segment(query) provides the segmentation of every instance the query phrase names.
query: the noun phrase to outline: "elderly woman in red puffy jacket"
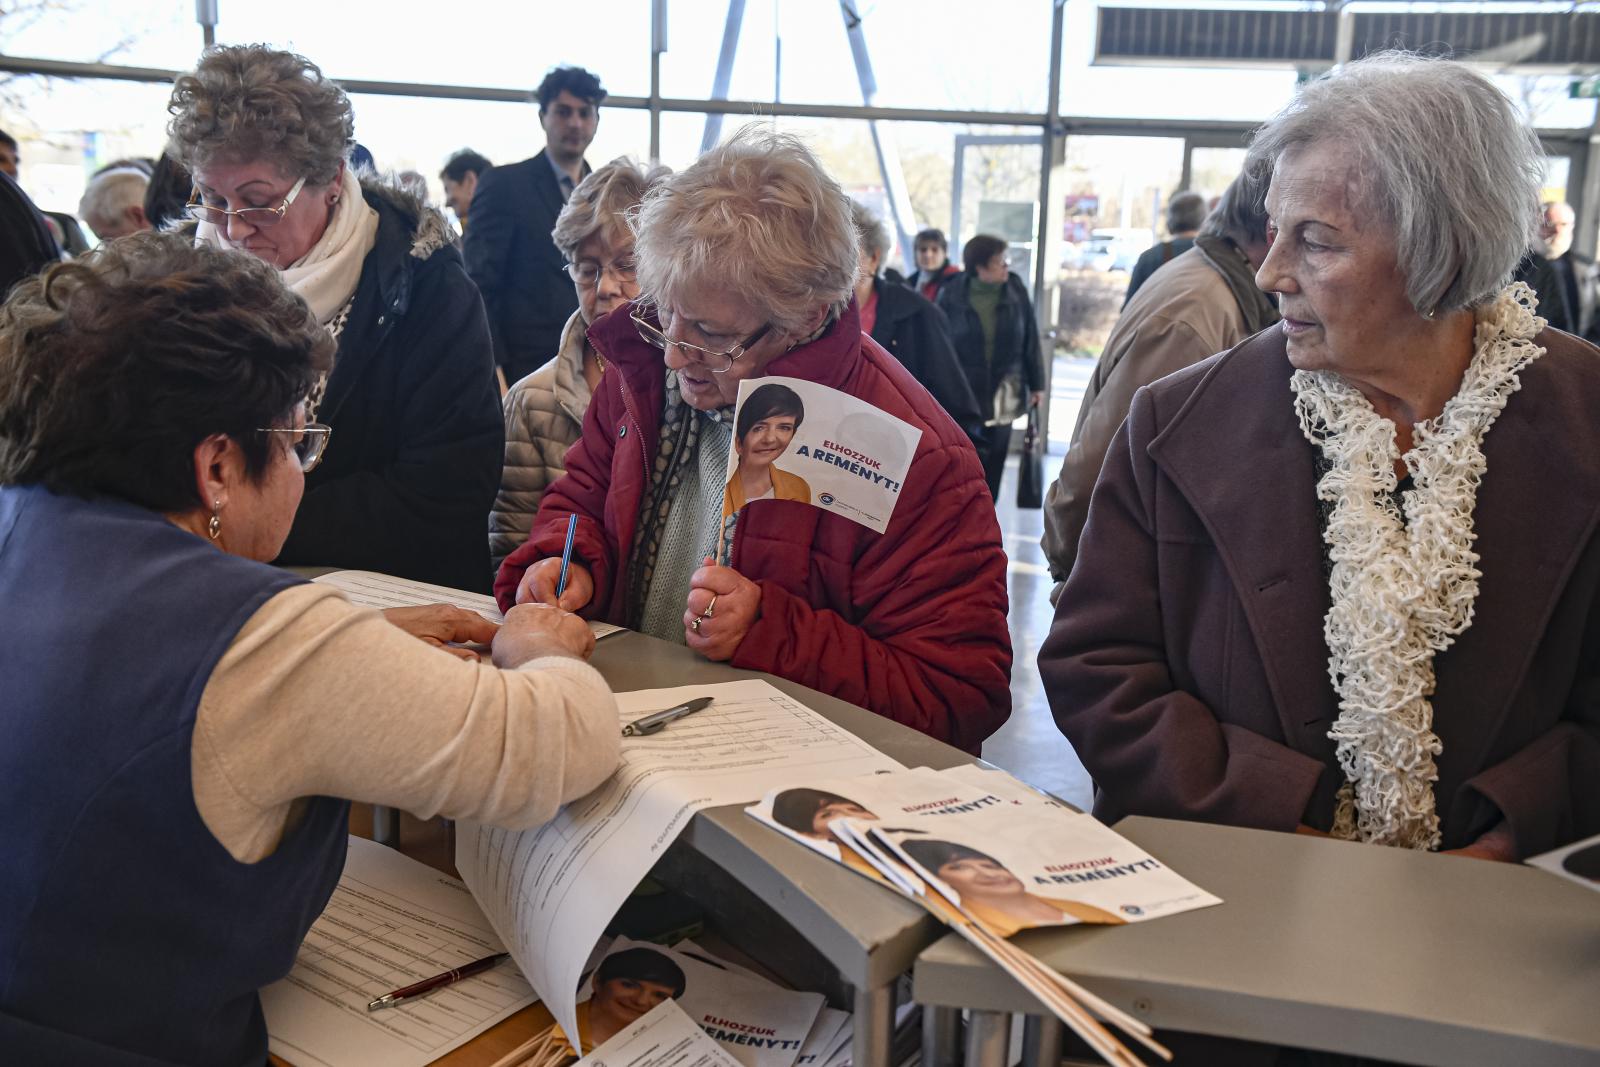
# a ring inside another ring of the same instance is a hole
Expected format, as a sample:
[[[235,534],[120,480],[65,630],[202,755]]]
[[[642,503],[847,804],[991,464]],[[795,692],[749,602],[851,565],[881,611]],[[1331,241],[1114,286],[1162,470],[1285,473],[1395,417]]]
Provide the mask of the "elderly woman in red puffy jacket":
[[[975,753],[1010,710],[1005,556],[981,466],[967,437],[896,359],[862,334],[852,294],[859,254],[848,198],[800,142],[751,127],[646,195],[635,221],[641,300],[594,323],[588,336],[608,364],[562,477],[546,491],[528,541],[502,564],[494,588],[501,605],[542,601],[690,646],[708,658],[778,675],[844,699]],[[805,379],[852,394],[921,430],[920,441],[885,534],[800,502],[757,498],[723,523],[723,498],[739,382],[769,374]],[[569,516],[578,516],[572,563],[562,595],[556,593]],[[727,567],[711,563],[731,534]]]

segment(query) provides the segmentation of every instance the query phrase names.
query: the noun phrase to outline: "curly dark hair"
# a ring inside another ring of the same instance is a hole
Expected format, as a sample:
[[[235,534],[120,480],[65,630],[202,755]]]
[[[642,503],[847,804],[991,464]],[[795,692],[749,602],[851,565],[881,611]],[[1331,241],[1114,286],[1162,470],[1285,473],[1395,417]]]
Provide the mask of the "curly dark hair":
[[[584,68],[572,66],[554,68],[548,72],[533,94],[538,102],[541,116],[560,93],[566,91],[598,108],[607,95],[598,77]]]
[[[259,45],[217,46],[206,50],[194,71],[177,78],[168,104],[170,151],[190,172],[217,160],[232,162],[270,161],[286,176],[305,176],[312,186],[331,182],[354,142],[354,112],[345,93],[304,56]]]
[[[114,241],[75,261],[59,264],[17,286],[0,310],[0,484],[41,484],[55,492],[120,498],[165,513],[203,506],[194,476],[193,449],[212,434],[226,433],[240,444],[249,478],[260,481],[272,452],[262,428],[286,425],[316,375],[330,366],[334,342],[270,266],[246,254],[200,246],[178,235],[145,233]]]

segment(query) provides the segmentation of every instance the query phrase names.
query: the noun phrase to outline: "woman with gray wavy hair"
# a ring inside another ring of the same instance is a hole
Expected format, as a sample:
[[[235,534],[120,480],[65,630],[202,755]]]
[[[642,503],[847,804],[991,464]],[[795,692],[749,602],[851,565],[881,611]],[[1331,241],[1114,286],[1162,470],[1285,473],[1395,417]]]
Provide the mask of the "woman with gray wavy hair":
[[[1279,298],[1283,322],[1212,358],[1140,390],[1109,452],[1040,666],[1057,720],[1100,787],[1096,812],[1111,820],[1132,813],[1207,820],[1512,861],[1600,831],[1600,536],[1596,535],[1600,489],[1600,351],[1545,325],[1526,286],[1506,284],[1534,233],[1541,168],[1538,141],[1510,102],[1485,76],[1457,63],[1392,52],[1355,62],[1313,83],[1254,136],[1248,164],[1269,174],[1269,250],[1256,281]]]
[[[641,300],[593,324],[588,337],[607,364],[562,477],[546,490],[529,538],[501,567],[494,587],[500,603],[551,602],[689,646],[709,658],[786,676],[972,750],[1008,716],[1010,644],[1006,622],[1005,559],[977,455],[965,436],[899,362],[863,334],[853,292],[858,270],[857,236],[847,197],[800,141],[753,126],[646,193],[634,221]],[[723,505],[739,382],[768,375],[806,379],[855,396],[920,430],[921,436],[886,531],[879,534],[824,508],[768,494],[749,501],[723,521]],[[566,587],[556,593],[569,518],[578,520]]]
[[[306,481],[305,497],[278,562],[356,567],[469,590],[487,589],[490,573],[482,526],[499,481],[503,433],[487,323],[475,287],[465,273],[443,217],[408,193],[373,179],[359,179],[346,159],[354,143],[354,115],[345,93],[303,56],[258,45],[210,48],[193,71],[178,77],[169,103],[171,155],[192,173],[194,190],[187,210],[198,223],[196,242],[242,251],[272,265],[338,344],[333,367],[314,383],[307,411],[334,429],[340,444]]]
[[[564,454],[581,435],[582,420],[607,363],[586,334],[592,323],[639,296],[633,234],[626,219],[650,189],[671,171],[661,166],[646,172],[629,159],[620,158],[592,172],[579,183],[558,216],[551,237],[564,258],[578,298],[578,306],[563,328],[560,347],[551,361],[512,385],[503,401],[506,434],[505,457],[500,489],[489,517],[490,562],[497,568],[507,555],[525,541],[545,488],[565,472]]]

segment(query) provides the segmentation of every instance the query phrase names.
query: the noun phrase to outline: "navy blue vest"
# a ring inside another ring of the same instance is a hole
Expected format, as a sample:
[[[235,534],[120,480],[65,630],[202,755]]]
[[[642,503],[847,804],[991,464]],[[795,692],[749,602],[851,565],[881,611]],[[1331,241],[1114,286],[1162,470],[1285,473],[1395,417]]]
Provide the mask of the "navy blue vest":
[[[256,990],[288,973],[304,935],[329,898],[345,861],[347,802],[317,797],[274,854],[256,865],[236,863],[203,824],[193,800],[189,749],[199,700],[213,668],[246,620],[271,596],[301,580],[285,572],[223,553],[144,508],[107,500],[89,501],[11,485],[0,491],[0,1063],[259,1065],[266,1059],[266,1034]]]

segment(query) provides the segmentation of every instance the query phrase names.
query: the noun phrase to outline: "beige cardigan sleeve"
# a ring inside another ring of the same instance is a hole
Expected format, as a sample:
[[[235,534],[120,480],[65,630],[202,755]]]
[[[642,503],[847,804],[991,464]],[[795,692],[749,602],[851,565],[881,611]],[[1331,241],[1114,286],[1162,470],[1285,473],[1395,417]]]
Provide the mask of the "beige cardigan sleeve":
[[[192,786],[200,816],[216,838],[241,862],[257,862],[274,852],[299,799],[325,795],[400,808],[422,817],[469,818],[512,828],[528,828],[548,821],[563,804],[592,790],[616,768],[620,750],[619,712],[613,694],[596,670],[575,658],[544,657],[512,671],[460,660],[405,633],[373,610],[356,607],[327,586],[304,583],[275,595],[247,621],[215,668],[202,694],[191,749]]]
[[[1129,411],[1134,393],[1141,387],[1202,360],[1219,350],[1212,341],[1200,335],[1188,322],[1164,315],[1152,315],[1144,320],[1120,348],[1123,354],[1099,383],[1098,391],[1087,399],[1058,478],[1049,486],[1044,507],[1044,546],[1054,581],[1063,582],[1070,572],[1089,509],[1090,498],[1111,441]]]

